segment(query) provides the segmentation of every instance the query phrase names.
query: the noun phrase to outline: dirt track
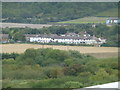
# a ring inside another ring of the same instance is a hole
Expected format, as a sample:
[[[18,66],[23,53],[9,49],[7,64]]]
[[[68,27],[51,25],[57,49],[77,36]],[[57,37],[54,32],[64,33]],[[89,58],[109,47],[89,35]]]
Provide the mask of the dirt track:
[[[32,24],[18,23],[2,23],[1,27],[4,28],[8,27],[9,28],[25,28],[26,27],[39,29],[40,28],[53,26],[49,24]],[[0,22],[0,24],[1,24],[1,23]]]

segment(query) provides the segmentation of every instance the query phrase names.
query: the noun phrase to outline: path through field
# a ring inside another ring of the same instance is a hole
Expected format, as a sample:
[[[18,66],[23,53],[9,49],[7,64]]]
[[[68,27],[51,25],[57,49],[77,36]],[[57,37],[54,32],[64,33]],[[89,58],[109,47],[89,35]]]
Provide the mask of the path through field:
[[[101,58],[110,57],[114,57],[118,56],[118,48],[116,47],[93,47],[79,46],[59,46],[55,45],[57,46],[53,45],[44,45],[30,44],[2,44],[4,45],[0,45],[1,48],[2,46],[2,52],[5,53],[13,53],[11,52],[19,53],[23,53],[26,49],[31,48],[37,49],[40,48],[50,48],[64,50],[75,50],[80,52],[81,53],[85,54],[89,54],[96,57]]]
[[[18,23],[1,23],[3,24],[0,23],[2,28],[7,28],[5,27],[12,28],[26,28],[26,27],[39,29],[40,28],[53,26],[49,24],[32,24]]]

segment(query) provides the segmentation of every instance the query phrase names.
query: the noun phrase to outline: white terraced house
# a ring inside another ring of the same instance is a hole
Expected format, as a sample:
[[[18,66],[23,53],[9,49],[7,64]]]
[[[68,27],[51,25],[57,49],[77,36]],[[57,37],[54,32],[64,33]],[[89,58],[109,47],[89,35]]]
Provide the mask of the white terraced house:
[[[90,44],[88,45],[97,44],[101,44],[106,43],[106,39],[100,38],[95,37],[94,34],[92,37],[91,35],[86,33],[85,31],[84,33],[80,34],[82,33],[77,34],[73,33],[69,33],[61,35],[53,34],[36,34],[38,35],[34,34],[26,34],[25,36],[27,41],[32,42],[47,43],[56,42],[54,43],[58,43],[73,44]]]

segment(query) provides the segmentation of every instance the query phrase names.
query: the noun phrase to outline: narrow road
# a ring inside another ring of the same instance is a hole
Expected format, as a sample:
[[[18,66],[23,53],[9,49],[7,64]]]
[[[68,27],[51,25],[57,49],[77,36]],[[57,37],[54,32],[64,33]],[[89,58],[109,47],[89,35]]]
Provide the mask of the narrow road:
[[[0,23],[0,28],[26,28],[26,27],[39,29],[40,28],[53,26],[49,24],[32,24],[18,23]]]

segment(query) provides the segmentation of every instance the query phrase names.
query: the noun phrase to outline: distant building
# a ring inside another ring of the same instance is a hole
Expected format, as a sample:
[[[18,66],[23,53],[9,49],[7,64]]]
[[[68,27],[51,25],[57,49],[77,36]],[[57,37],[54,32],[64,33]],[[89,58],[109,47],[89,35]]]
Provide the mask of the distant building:
[[[8,43],[9,41],[9,35],[7,34],[0,34],[0,43]]]
[[[120,23],[120,19],[116,18],[109,18],[106,20],[106,24],[119,24]]]
[[[95,28],[96,26],[96,24],[93,24],[92,27]]]
[[[32,42],[44,43],[48,43],[53,42],[58,43],[73,44],[87,44],[92,45],[97,44],[101,45],[100,44],[106,43],[106,39],[98,38],[94,36],[90,36],[92,35],[86,33],[87,32],[82,33],[82,36],[80,32],[80,34],[73,33],[69,33],[60,35],[54,34],[47,34],[49,35],[45,34],[36,34],[38,35],[32,34],[26,34],[25,36],[27,41]]]

